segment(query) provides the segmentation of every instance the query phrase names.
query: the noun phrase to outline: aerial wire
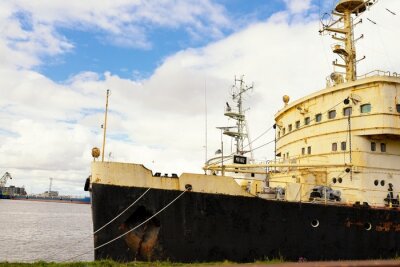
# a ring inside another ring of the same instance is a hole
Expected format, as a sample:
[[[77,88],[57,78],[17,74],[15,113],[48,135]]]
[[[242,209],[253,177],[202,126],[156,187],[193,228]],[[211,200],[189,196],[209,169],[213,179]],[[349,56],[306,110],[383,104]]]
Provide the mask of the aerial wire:
[[[207,162],[208,154],[208,118],[207,101],[207,78],[205,78],[204,91],[204,99],[205,117],[205,162]]]
[[[396,13],[392,11],[387,8],[385,8],[387,11],[393,15],[398,15]]]

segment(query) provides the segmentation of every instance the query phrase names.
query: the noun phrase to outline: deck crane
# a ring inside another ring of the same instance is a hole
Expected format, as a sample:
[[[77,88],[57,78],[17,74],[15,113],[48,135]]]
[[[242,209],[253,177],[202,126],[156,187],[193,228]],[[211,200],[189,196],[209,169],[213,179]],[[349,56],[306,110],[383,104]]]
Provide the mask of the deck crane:
[[[0,188],[5,187],[6,183],[8,179],[12,179],[12,177],[10,173],[9,172],[5,172],[5,174],[1,177],[0,182]]]

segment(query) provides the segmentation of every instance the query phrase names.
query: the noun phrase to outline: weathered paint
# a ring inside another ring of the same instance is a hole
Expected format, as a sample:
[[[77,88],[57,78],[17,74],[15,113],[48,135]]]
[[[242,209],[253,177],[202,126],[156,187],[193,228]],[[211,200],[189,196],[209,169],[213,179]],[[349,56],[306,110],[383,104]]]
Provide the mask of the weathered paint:
[[[320,183],[315,178],[315,185],[326,185],[342,192],[342,201],[352,203],[357,201],[367,202],[371,205],[381,206],[385,204],[384,200],[388,192],[387,184],[392,183],[396,197],[400,190],[400,141],[400,114],[396,109],[397,100],[400,95],[400,77],[375,76],[337,85],[320,91],[292,103],[286,106],[276,114],[276,122],[282,128],[277,130],[277,152],[283,155],[289,154],[289,158],[279,158],[278,164],[326,164],[327,168],[325,169],[326,183]],[[297,177],[301,180],[316,170],[301,171],[297,168],[278,168],[278,174],[271,173],[271,186],[282,185],[293,182],[293,177]],[[352,107],[351,124],[352,162],[350,159],[348,117],[343,115],[344,107]],[[331,165],[348,163],[352,165],[352,173],[345,175],[344,168],[338,168]],[[371,104],[371,112],[361,113],[360,108],[362,104]],[[330,110],[336,110],[336,117],[330,120],[327,113]],[[357,100],[346,105],[342,101],[348,97],[352,97]],[[318,122],[314,121],[316,114],[322,114],[322,120]],[[380,152],[380,143],[386,144],[386,152]],[[338,176],[342,176],[342,183],[333,183],[334,178],[338,178]],[[303,120],[309,116],[311,120],[310,125],[305,125]],[[384,186],[374,184],[374,180],[385,181]],[[376,142],[376,151],[371,151],[371,142]],[[341,142],[346,142],[346,149],[341,151]],[[337,151],[332,151],[332,143],[337,143]],[[296,121],[300,121],[300,129],[295,128]],[[307,148],[311,146],[311,154],[307,154]],[[292,124],[292,131],[288,131],[288,125]],[[308,196],[304,194],[302,201],[306,200]],[[302,147],[306,153],[302,155]],[[283,136],[283,128],[285,128],[285,133]]]
[[[383,209],[318,203],[299,203],[229,195],[194,192],[186,192],[183,196],[156,217],[157,221],[148,223],[135,232],[94,252],[97,260],[108,258],[123,261],[131,261],[135,259],[149,260],[168,260],[182,262],[209,261],[221,261],[226,260],[245,262],[282,257],[286,260],[296,261],[300,258],[311,260],[393,258],[400,252],[400,233],[398,229],[400,218],[398,209]],[[143,222],[145,217],[156,213],[180,194],[180,190],[151,189],[139,202],[117,220],[95,236],[95,247],[102,244]],[[93,200],[93,215],[94,229],[101,227],[145,192],[146,188],[125,187],[94,183],[92,188]],[[145,208],[147,216],[140,216],[137,210]],[[372,230],[365,229],[366,223],[371,223]],[[318,227],[312,227],[313,221],[318,221]]]

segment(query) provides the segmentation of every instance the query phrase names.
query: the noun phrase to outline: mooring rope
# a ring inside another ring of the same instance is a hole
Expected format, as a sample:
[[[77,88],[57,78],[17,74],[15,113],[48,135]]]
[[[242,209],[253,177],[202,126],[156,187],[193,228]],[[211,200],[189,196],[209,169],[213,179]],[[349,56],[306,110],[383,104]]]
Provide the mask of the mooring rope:
[[[128,210],[142,198],[151,188],[148,188],[145,192],[130,205],[124,210],[110,221],[104,225],[94,232],[93,231],[93,235],[97,233],[103,229],[118,218],[122,215]]]
[[[177,200],[185,193],[192,188],[188,187],[190,188],[185,189],[182,193],[175,198],[169,203],[153,215],[151,216],[147,219],[133,228],[118,236],[111,240],[96,247],[92,250],[90,250],[75,256],[60,262],[66,262],[74,259],[87,254],[93,251],[95,251],[119,239],[123,237],[129,233],[135,230],[155,217],[162,212],[171,205]]]
[[[124,210],[121,212],[111,220],[105,224],[97,230],[92,233],[86,237],[84,238],[88,238],[94,235],[106,227],[113,222],[127,211],[134,205],[142,198],[144,197],[151,188],[149,188],[141,195]],[[68,246],[69,247],[73,246],[79,243],[81,243],[81,240],[78,241],[73,243]],[[49,256],[50,259],[56,255],[60,253],[58,252],[54,253]],[[38,260],[42,260],[40,259],[35,259]],[[62,248],[65,249],[65,248],[66,247]]]

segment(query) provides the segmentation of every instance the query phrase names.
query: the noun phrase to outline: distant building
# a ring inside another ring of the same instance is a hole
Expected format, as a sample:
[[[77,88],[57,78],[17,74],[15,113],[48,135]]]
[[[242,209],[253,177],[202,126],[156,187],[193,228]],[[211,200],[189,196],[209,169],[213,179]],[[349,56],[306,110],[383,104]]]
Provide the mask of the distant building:
[[[19,195],[27,195],[27,194],[24,187],[20,187],[10,186],[8,187],[1,187],[0,190],[3,196],[4,195],[12,196]]]

